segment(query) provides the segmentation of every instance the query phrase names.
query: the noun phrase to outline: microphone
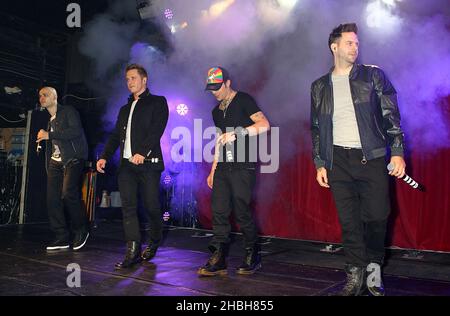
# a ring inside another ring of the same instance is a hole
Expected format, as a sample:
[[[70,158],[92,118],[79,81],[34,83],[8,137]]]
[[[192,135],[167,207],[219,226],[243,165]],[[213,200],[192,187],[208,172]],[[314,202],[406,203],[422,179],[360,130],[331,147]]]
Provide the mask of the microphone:
[[[40,103],[36,103],[35,108],[34,110],[40,112],[41,112],[45,111],[45,108],[40,105]]]
[[[36,152],[38,156],[40,152],[42,148],[42,147],[40,143],[41,142],[37,143]]]
[[[401,179],[411,186],[412,188],[417,189],[420,191],[425,192],[425,190],[424,186],[420,184],[413,179],[409,176],[405,174]],[[393,163],[389,163],[387,167],[388,171],[390,172],[394,170],[395,166]]]
[[[229,143],[225,145],[226,153],[226,161],[229,162],[234,162],[234,148],[233,144],[229,144]]]

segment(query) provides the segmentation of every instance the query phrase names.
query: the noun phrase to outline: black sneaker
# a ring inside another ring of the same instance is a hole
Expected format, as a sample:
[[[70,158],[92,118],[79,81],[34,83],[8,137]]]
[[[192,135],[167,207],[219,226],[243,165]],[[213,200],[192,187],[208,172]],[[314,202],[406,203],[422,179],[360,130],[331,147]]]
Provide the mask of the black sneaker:
[[[46,250],[49,251],[55,251],[69,249],[70,246],[68,241],[67,240],[63,240],[57,239],[59,240],[56,240],[51,244],[46,247]]]
[[[74,238],[73,243],[73,250],[80,250],[86,243],[89,237],[89,232],[83,232],[81,233],[77,233]]]

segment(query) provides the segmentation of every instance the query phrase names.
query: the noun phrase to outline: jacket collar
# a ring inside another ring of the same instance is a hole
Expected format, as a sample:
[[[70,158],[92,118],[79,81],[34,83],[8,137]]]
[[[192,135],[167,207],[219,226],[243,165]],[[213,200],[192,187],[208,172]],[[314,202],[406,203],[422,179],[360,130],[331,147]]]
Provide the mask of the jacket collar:
[[[150,96],[151,94],[148,88],[143,92],[143,93],[139,95],[138,99],[142,99],[142,98]],[[134,95],[132,94],[130,94],[128,99],[129,103],[132,103],[134,100]]]
[[[356,77],[358,71],[360,67],[359,67],[360,65],[355,63],[352,68],[350,72],[349,77],[350,80],[354,80]],[[329,73],[329,83],[332,84],[332,74],[335,68],[335,66],[334,66],[330,68]]]

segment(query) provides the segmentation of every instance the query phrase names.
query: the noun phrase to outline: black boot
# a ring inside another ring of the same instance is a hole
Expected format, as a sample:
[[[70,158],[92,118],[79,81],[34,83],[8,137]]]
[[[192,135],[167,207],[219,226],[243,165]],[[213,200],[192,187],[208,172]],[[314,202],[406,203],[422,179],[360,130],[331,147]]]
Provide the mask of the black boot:
[[[159,246],[159,242],[150,241],[150,242],[144,251],[142,252],[141,257],[144,261],[148,261],[154,258],[156,254],[157,250]]]
[[[344,287],[341,291],[336,294],[338,296],[359,296],[363,294],[365,289],[365,268],[358,267],[356,266],[348,265],[344,268],[347,274],[347,281]]]
[[[210,246],[209,248],[212,254],[207,263],[196,272],[202,276],[206,276],[227,275],[227,268],[226,259],[228,252],[228,246],[223,244],[222,244],[217,248]]]
[[[236,272],[239,274],[246,275],[255,273],[258,270],[262,267],[261,262],[261,256],[259,253],[259,247],[260,246],[256,245],[253,247],[248,247],[244,249],[246,253],[242,264],[237,268]]]
[[[116,269],[124,269],[129,268],[136,264],[137,263],[141,262],[141,244],[138,242],[134,241],[130,241],[128,242],[127,243],[127,248],[126,252],[125,259],[121,262],[116,263],[115,266]]]
[[[385,296],[385,292],[384,285],[382,279],[381,268],[379,264],[375,263],[370,263],[367,267],[366,272],[367,270],[367,288],[369,291],[370,295],[375,296]]]

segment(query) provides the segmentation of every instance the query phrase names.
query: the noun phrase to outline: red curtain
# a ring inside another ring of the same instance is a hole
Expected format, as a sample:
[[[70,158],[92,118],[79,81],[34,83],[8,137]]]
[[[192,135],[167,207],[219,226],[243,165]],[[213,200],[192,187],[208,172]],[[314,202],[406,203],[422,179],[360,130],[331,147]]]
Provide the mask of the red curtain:
[[[280,170],[274,174],[262,174],[258,176],[253,207],[260,235],[306,240],[329,242],[340,242],[340,226],[330,190],[319,187],[315,179],[316,172],[311,160],[311,145],[306,142],[301,144],[306,150],[280,165]],[[401,180],[392,179],[391,193],[392,209],[386,245],[421,250],[450,251],[450,149],[441,149],[434,153],[411,151],[406,158],[408,174],[426,187],[425,193],[413,189]],[[197,193],[200,223],[206,228],[211,228],[210,192],[205,183],[211,165],[204,165],[199,172],[197,179],[199,191]],[[448,144],[448,139],[441,140]]]

